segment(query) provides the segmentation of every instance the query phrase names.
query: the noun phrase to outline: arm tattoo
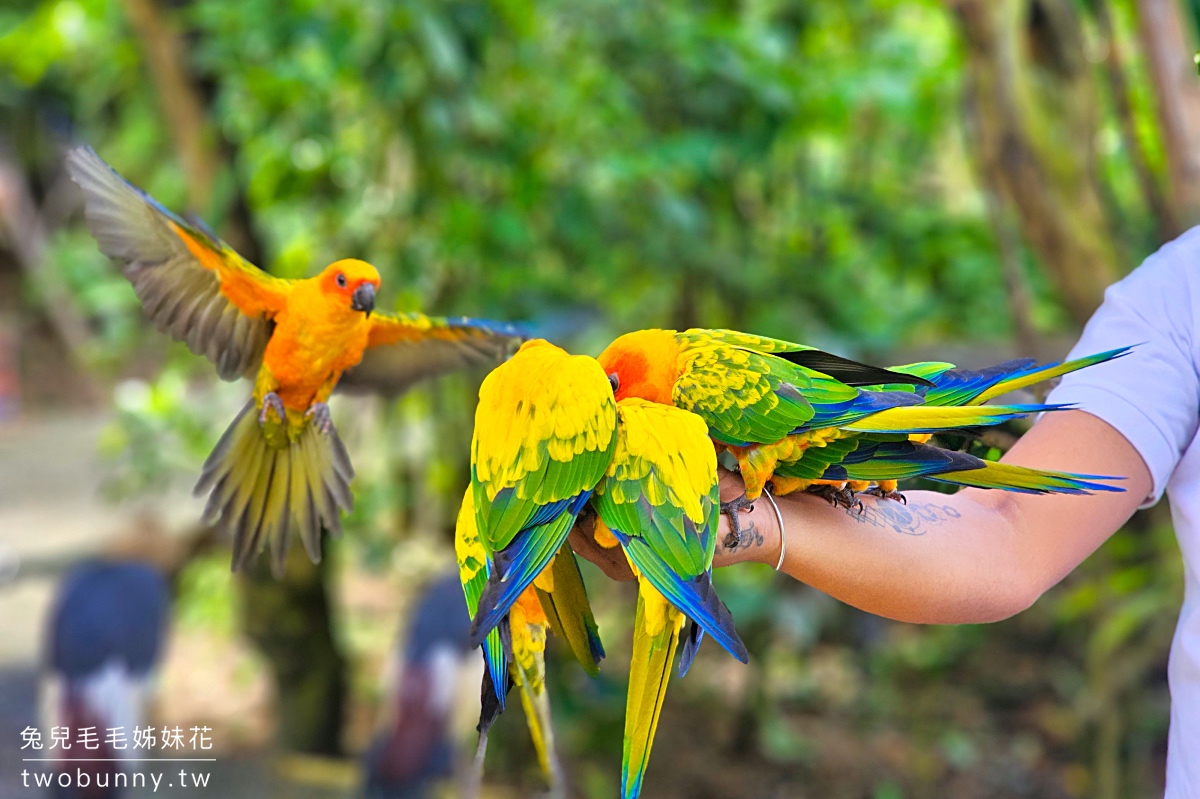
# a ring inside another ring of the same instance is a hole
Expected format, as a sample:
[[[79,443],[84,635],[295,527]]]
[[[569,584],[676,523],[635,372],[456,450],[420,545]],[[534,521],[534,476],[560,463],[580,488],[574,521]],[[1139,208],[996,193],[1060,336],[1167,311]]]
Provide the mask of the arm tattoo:
[[[718,549],[728,553],[748,550],[765,546],[765,537],[754,521],[748,518],[749,514],[743,514],[743,518],[739,518],[741,535],[739,540],[735,547],[726,547],[723,537],[718,539]]]
[[[951,506],[934,504],[911,504],[905,505],[888,499],[864,503],[861,512],[856,508],[850,508],[846,510],[847,515],[859,523],[892,530],[901,534],[918,536],[924,535],[928,526],[937,525],[948,519],[956,519],[960,517],[960,512]]]

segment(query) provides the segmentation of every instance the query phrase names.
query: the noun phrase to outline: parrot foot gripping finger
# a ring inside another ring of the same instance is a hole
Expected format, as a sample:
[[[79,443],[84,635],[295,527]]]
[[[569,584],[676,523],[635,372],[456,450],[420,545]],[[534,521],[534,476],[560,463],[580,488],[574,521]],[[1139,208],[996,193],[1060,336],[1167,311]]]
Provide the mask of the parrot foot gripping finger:
[[[324,402],[315,402],[308,410],[305,415],[308,418],[312,419],[318,430],[324,434],[328,434],[332,428],[332,418],[328,404]]]
[[[904,505],[908,504],[904,494],[898,491],[886,491],[877,484],[867,489],[864,493],[884,499],[896,501]]]
[[[286,412],[281,399],[278,394],[272,391],[265,394],[262,401],[262,408],[259,417],[260,425],[266,423],[269,410],[275,410],[281,423],[286,420]]]
[[[824,498],[834,507],[843,507],[848,510],[855,509],[861,514],[864,509],[864,505],[855,495],[855,493],[846,486],[838,487],[831,485],[817,485],[809,488],[808,491]]]
[[[742,538],[742,530],[738,516],[741,511],[752,512],[754,505],[744,494],[739,497],[728,502],[721,502],[720,507],[720,512],[728,517],[730,522],[730,531],[722,542],[726,549],[735,549],[740,545]]]

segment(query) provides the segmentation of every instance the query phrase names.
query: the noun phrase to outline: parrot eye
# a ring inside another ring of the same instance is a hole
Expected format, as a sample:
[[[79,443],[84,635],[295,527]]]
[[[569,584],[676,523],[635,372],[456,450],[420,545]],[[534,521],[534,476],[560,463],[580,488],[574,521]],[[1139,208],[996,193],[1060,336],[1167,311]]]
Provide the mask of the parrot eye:
[[[619,389],[620,383],[619,374],[615,372],[607,376],[611,386],[614,393]]]
[[[347,281],[346,277],[344,273],[338,273],[336,277],[336,281],[337,285],[341,288],[345,288],[347,285]]]

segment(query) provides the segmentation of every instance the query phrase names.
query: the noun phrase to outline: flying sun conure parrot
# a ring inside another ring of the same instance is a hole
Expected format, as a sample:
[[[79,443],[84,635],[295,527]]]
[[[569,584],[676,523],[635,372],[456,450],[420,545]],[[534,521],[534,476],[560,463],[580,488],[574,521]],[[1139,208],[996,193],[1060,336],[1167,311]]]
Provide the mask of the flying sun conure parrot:
[[[625,719],[621,784],[622,799],[639,797],[679,637],[687,621],[691,621],[680,659],[680,676],[687,672],[706,631],[740,662],[748,662],[748,653],[734,627],[732,616],[716,594],[711,580],[719,506],[716,454],[703,419],[693,413],[632,397],[619,401],[618,446],[604,478],[590,500],[597,513],[596,542],[603,547],[621,546],[639,584]]]
[[[118,261],[155,326],[213,362],[222,379],[254,378],[253,397],[225,432],[205,464],[196,491],[210,494],[204,515],[234,536],[233,569],[243,568],[269,544],[276,575],[283,571],[289,532],[298,533],[312,561],[321,558],[321,528],[340,535],[340,511],[350,511],[353,468],[333,425],[326,402],[345,371],[359,365],[372,377],[386,375],[386,387],[393,390],[428,376],[469,366],[497,362],[522,337],[513,326],[463,318],[444,319],[415,314],[373,313],[380,277],[374,266],[356,259],[339,260],[308,280],[282,280],[259,270],[210,233],[191,225],[124,180],[89,148],[76,148],[67,155],[67,171],[84,193],[87,224],[103,253]]]
[[[782,465],[811,460],[805,469],[779,473],[796,481],[781,481],[789,490],[816,485],[836,503],[848,478],[826,477],[825,469],[852,451],[851,442],[837,443],[863,433],[880,436],[880,443],[925,442],[929,434],[969,427],[995,425],[1031,413],[1061,409],[1052,405],[968,405],[969,396],[951,376],[940,387],[935,378],[948,374],[949,364],[917,365],[901,370],[882,370],[787,342],[725,330],[646,330],[622,335],[597,358],[614,385],[616,399],[635,397],[688,410],[702,417],[715,444],[736,458],[746,491],[744,496],[721,506],[732,522],[726,546],[736,546],[741,534],[736,513],[758,498]],[[988,468],[987,487],[1023,489],[1032,487],[1046,492],[1096,490],[1098,484],[1077,482],[1093,478],[996,465]],[[880,492],[891,495],[895,487],[884,474],[865,483],[885,481]],[[909,452],[883,450],[893,460],[903,460]],[[961,461],[941,474],[942,480],[950,470],[968,465]],[[997,393],[985,388],[979,402]],[[981,469],[973,461],[965,471]]]

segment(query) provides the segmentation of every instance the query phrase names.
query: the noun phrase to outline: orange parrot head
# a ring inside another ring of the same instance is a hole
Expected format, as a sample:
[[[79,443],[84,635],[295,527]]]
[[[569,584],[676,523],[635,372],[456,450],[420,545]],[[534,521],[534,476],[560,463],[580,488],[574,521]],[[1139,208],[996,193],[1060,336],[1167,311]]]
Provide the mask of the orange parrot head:
[[[679,375],[678,367],[679,345],[673,330],[644,330],[626,334],[613,341],[597,358],[614,386],[614,394],[617,401],[632,397],[672,406],[674,385]]]
[[[343,259],[335,262],[326,267],[318,277],[318,282],[323,293],[351,310],[365,313],[369,316],[374,309],[376,294],[381,281],[380,276],[375,267],[368,263],[357,259]]]

